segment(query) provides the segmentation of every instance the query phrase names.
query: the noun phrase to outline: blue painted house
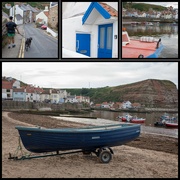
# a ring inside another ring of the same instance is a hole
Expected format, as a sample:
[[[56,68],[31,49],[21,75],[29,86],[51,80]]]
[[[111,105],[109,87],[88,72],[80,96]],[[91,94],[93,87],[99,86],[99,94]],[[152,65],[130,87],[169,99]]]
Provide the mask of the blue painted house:
[[[62,26],[62,46],[67,49],[93,58],[118,58],[118,2],[62,2],[62,19],[63,17]]]
[[[22,88],[15,88],[17,89],[13,89],[13,101],[26,101],[26,93],[24,89]]]

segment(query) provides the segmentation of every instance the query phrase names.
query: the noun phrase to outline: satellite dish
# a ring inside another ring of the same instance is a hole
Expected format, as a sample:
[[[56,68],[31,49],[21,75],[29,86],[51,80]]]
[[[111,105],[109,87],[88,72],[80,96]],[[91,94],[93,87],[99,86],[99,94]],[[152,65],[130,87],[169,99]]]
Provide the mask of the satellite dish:
[[[6,9],[10,9],[11,8],[11,4],[5,4]]]

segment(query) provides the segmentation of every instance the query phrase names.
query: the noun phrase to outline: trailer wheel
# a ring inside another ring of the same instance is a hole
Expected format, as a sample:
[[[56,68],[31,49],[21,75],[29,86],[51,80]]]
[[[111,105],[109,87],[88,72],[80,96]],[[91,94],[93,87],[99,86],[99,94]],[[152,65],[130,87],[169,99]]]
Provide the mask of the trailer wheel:
[[[104,150],[100,152],[99,157],[101,162],[104,163],[109,163],[112,158],[112,155],[110,151]]]

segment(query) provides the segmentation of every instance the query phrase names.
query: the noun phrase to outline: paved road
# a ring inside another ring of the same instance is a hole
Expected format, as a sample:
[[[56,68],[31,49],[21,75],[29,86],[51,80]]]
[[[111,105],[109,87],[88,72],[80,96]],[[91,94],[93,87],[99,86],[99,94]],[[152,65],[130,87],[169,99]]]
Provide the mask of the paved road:
[[[31,47],[27,50],[29,51],[25,51],[24,58],[58,58],[58,41],[57,39],[53,37],[48,35],[45,30],[40,30],[42,29],[36,28],[35,29],[34,24],[25,24],[24,27],[25,38],[26,38],[32,37]]]

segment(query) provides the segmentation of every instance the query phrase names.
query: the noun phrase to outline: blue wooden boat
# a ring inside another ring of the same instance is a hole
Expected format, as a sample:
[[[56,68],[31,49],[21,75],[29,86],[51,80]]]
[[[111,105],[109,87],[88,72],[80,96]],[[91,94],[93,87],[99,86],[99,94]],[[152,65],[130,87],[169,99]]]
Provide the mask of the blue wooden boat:
[[[140,135],[140,124],[114,124],[112,125],[98,126],[94,126],[79,128],[67,128],[49,129],[38,127],[32,127],[16,126],[15,128],[19,131],[20,137],[24,146],[28,151],[36,153],[40,153],[57,151],[72,150],[80,150],[85,153],[89,153],[93,152],[100,158],[102,162],[109,162],[113,153],[112,149],[110,147],[122,145],[135,139]]]

